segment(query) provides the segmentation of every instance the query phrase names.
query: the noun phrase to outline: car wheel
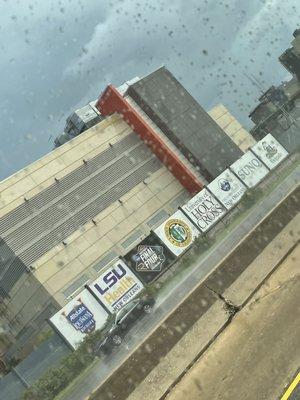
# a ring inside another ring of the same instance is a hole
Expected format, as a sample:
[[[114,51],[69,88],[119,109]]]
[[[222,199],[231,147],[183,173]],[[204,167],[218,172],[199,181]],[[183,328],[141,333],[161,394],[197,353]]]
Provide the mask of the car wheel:
[[[120,345],[122,342],[122,338],[118,335],[114,335],[112,339],[113,343],[116,345]]]
[[[151,305],[147,304],[146,303],[143,307],[145,313],[150,314],[152,311],[153,307]]]

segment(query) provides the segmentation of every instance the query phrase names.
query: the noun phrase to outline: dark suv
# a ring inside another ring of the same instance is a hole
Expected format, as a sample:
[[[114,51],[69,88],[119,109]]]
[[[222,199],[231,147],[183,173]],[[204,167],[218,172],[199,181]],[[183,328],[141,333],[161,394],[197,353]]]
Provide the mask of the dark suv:
[[[138,319],[142,318],[145,315],[151,313],[152,310],[155,303],[155,299],[147,296],[143,297],[137,298],[131,301],[127,304],[119,311],[115,315],[108,326],[106,327],[103,339],[99,343],[97,347],[97,353],[104,354],[109,354],[114,346],[119,346],[122,342],[122,340],[125,335]]]

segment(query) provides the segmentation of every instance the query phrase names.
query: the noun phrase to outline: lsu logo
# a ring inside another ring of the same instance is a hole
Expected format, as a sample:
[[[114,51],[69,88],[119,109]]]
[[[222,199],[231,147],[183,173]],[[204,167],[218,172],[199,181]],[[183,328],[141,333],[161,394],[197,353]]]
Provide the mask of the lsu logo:
[[[97,290],[101,295],[105,294],[105,293],[122,279],[127,273],[126,269],[122,265],[121,263],[118,263],[109,272],[102,277],[102,283],[98,282],[94,285]]]
[[[130,270],[121,262],[117,262],[109,271],[101,275],[92,285],[92,289],[104,305],[109,307],[110,311],[116,311],[119,307],[120,302],[124,303],[130,301],[131,298],[140,291],[142,290],[143,286]]]

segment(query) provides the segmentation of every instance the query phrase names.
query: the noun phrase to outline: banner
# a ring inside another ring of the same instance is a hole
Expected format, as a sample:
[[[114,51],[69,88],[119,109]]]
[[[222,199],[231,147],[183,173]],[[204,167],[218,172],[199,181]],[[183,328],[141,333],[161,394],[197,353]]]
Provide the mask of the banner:
[[[269,171],[267,167],[263,164],[261,160],[257,157],[250,151],[248,151],[239,159],[230,166],[230,168],[238,177],[244,183],[245,183],[248,188],[251,188],[255,186],[267,175]]]
[[[197,229],[182,212],[178,210],[154,231],[155,233],[161,240],[172,252],[174,254],[178,256],[188,248],[200,233]]]
[[[222,173],[210,183],[207,187],[213,194],[228,210],[232,208],[236,204],[238,203],[246,191],[247,189],[245,185],[228,169],[227,169]]]
[[[166,271],[176,258],[160,240],[153,234],[151,234],[127,254],[124,257],[126,263],[143,282],[147,284],[150,283],[160,276],[165,271]]]
[[[88,288],[112,314],[118,311],[126,304],[133,299],[136,295],[142,291],[144,287],[142,283],[126,264],[123,260],[119,260],[106,270],[92,283],[87,286]]]
[[[196,195],[186,204],[181,207],[184,212],[199,228],[203,232],[208,231],[225,213],[223,206],[219,202],[207,189],[204,189]]]
[[[60,333],[71,346],[76,349],[85,336],[103,327],[109,314],[104,309],[87,289],[85,289],[72,300],[66,304],[63,308],[50,318],[50,322]]]
[[[267,134],[267,135],[252,147],[251,150],[266,164],[268,168],[273,169],[279,164],[288,156],[288,152],[284,148],[271,134]]]

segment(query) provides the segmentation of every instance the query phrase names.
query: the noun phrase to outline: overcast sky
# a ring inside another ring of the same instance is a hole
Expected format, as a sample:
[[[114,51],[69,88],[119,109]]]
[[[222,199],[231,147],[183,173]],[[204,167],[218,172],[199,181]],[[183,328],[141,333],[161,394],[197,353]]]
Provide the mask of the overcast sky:
[[[64,129],[65,119],[71,111],[98,97],[108,82],[117,85],[136,76],[142,76],[165,64],[207,111],[219,102],[224,103],[245,126],[249,127],[248,113],[254,105],[261,92],[245,77],[253,75],[259,78],[263,90],[288,78],[288,74],[278,61],[278,57],[290,44],[293,31],[299,26],[300,16],[299,0],[229,0],[222,1],[202,0],[143,1],[121,0],[109,1],[93,0],[0,0],[0,122],[0,180],[41,157],[53,148],[53,139]]]

